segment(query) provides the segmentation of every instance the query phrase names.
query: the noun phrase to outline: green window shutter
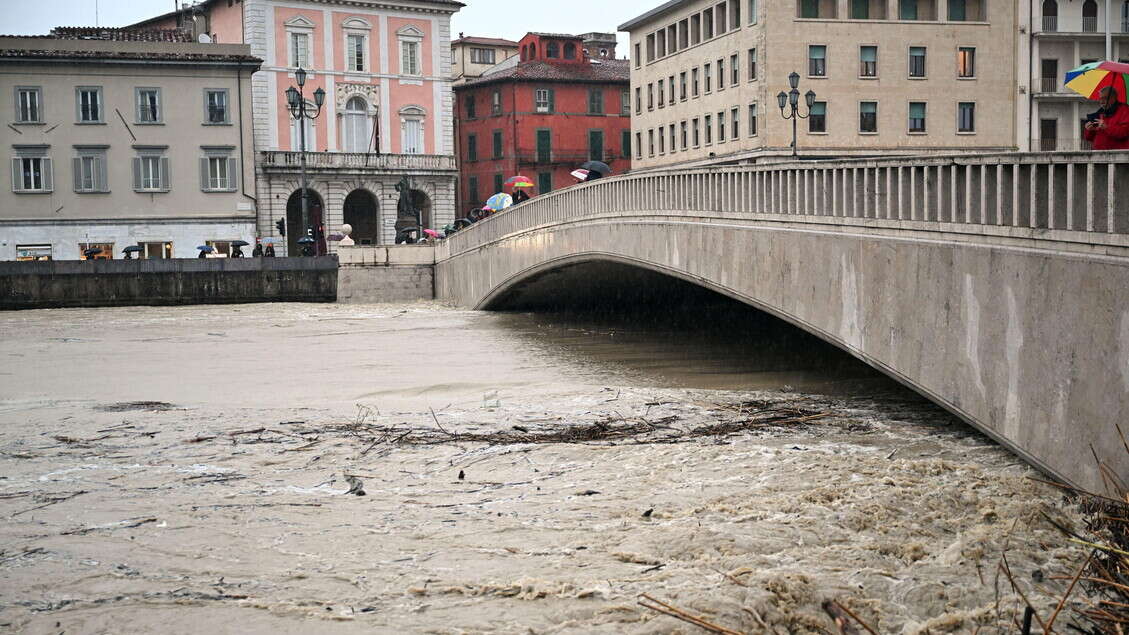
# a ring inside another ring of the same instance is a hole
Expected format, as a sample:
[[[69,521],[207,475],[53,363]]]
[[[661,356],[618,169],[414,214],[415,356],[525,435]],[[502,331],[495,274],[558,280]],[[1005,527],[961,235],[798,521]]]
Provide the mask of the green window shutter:
[[[82,191],[82,159],[77,157],[72,159],[72,164],[74,183],[74,191],[78,192]]]
[[[22,181],[21,159],[17,158],[12,158],[12,192],[23,192]]]
[[[551,191],[552,189],[552,172],[542,172],[538,174],[538,194],[543,195]]]
[[[239,187],[240,165],[239,159],[233,158],[228,158],[228,169],[229,191],[238,191]]]

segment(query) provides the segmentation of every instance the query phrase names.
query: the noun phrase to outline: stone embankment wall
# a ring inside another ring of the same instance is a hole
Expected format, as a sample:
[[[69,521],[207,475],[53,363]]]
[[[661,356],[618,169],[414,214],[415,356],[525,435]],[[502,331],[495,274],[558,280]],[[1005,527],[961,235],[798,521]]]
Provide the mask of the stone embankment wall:
[[[435,251],[431,245],[397,245],[393,246],[365,246],[339,247],[338,251],[341,267],[338,279],[337,299],[342,302],[363,303],[398,302],[421,300],[430,300],[434,298],[434,273]]]
[[[335,256],[314,258],[268,258],[68,261],[24,262],[0,262],[0,309],[230,303],[243,303],[277,301],[314,302],[334,302],[337,295],[338,262]]]

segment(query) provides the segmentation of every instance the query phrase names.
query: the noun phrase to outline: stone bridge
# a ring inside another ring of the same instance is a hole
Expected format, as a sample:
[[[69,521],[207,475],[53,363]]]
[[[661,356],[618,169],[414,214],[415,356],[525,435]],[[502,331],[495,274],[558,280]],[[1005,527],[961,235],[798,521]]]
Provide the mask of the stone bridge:
[[[1114,424],[1129,422],[1129,153],[1043,153],[811,162],[653,172],[601,180],[543,195],[456,234],[436,247],[435,290],[437,298],[480,309],[533,306],[552,298],[569,302],[645,270],[689,281],[764,310],[837,346],[924,395],[1008,447],[1039,468],[1075,485],[1102,490],[1104,481],[1095,454],[1119,477],[1129,481],[1129,454]]]

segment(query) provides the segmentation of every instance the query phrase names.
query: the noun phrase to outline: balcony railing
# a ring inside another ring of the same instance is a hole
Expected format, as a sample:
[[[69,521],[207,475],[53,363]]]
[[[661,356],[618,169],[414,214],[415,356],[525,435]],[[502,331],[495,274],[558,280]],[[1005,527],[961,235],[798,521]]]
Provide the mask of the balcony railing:
[[[1044,138],[1042,139],[1031,139],[1031,148],[1038,151],[1049,152],[1087,152],[1092,151],[1092,143],[1084,139],[1066,139]]]
[[[1091,32],[1097,32],[1097,17],[1082,17],[1082,31],[1090,33]]]
[[[1057,16],[1043,16],[1042,21],[1042,30],[1045,32],[1058,32],[1058,20]]]
[[[306,166],[311,169],[395,170],[413,171],[418,170],[436,170],[453,171],[457,169],[454,156],[448,155],[392,154],[326,152],[306,152]],[[301,152],[277,151],[263,151],[261,155],[261,163],[264,168],[287,169],[299,169]]]
[[[1040,93],[1052,93],[1061,92],[1062,84],[1057,77],[1044,77],[1039,80],[1037,86]]]

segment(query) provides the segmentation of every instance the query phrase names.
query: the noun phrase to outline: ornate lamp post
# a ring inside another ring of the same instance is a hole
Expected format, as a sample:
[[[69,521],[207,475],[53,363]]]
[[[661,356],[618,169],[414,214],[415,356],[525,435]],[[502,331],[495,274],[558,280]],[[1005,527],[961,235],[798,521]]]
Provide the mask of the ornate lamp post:
[[[804,96],[808,111],[808,115],[800,115],[798,106],[800,94],[798,88],[800,77],[798,73],[792,72],[789,76],[790,91],[786,93],[782,91],[777,94],[777,98],[782,117],[786,120],[792,119],[792,156],[797,157],[797,119],[807,119],[811,113],[811,109],[815,101],[816,93],[810,89]],[[790,106],[790,114],[785,114],[785,106]]]
[[[308,208],[308,189],[306,173],[306,152],[305,119],[314,120],[320,115],[325,98],[325,91],[321,88],[315,89],[314,94],[316,109],[313,113],[307,111],[306,103],[303,90],[308,73],[302,68],[298,68],[294,75],[299,88],[291,86],[286,91],[287,104],[292,117],[298,121],[300,144],[300,161],[302,236],[306,237],[310,235]]]

